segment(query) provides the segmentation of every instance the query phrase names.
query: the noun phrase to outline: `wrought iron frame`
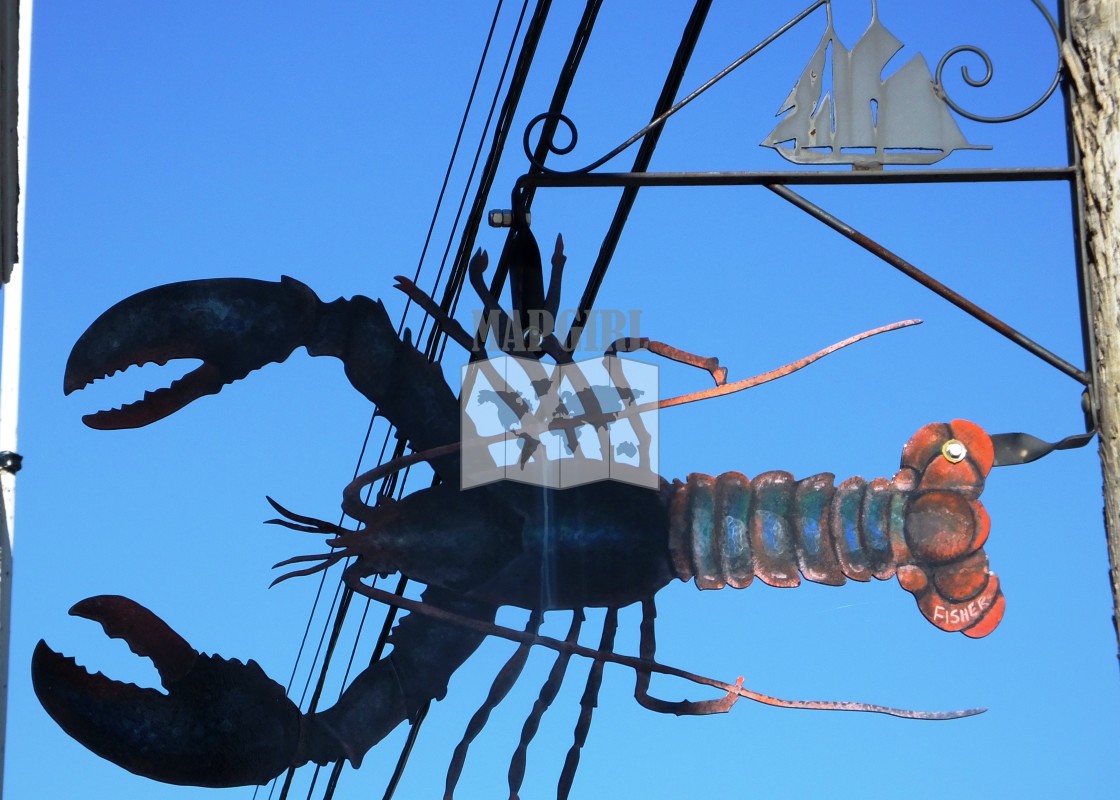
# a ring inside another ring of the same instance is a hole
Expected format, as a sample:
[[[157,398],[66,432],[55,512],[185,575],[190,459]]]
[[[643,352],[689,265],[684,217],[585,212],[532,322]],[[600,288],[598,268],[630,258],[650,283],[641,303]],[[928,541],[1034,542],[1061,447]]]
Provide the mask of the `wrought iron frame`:
[[[580,301],[573,329],[576,338],[591,310],[639,188],[662,186],[764,186],[1086,387],[1086,431],[1053,444],[1022,434],[1006,434],[1008,446],[1022,449],[1021,463],[1059,449],[1080,446],[1091,440],[1096,403],[1089,374],[996,317],[882,245],[790,189],[799,185],[956,183],[961,182],[1066,182],[1071,193],[1080,309],[1085,363],[1089,364],[1096,347],[1087,315],[1083,172],[1077,144],[1069,130],[1071,103],[1068,82],[1062,82],[1062,48],[1069,28],[1067,0],[1058,0],[1058,23],[1039,0],[1031,0],[1054,35],[1058,57],[1054,78],[1043,96],[1021,112],[999,117],[986,117],[966,111],[948,96],[941,79],[948,62],[959,53],[971,53],[982,61],[985,73],[977,79],[963,66],[962,79],[975,89],[989,84],[993,71],[992,59],[981,49],[967,44],[949,50],[936,65],[935,82],[940,96],[953,111],[975,122],[996,123],[1015,121],[1042,107],[1061,84],[1067,128],[1067,165],[1034,168],[819,171],[805,170],[730,172],[647,172],[665,121],[781,36],[831,1],[815,0],[793,18],[680,101],[674,102],[712,1],[696,0],[664,82],[650,123],[605,156],[572,172],[553,169],[544,164],[548,156],[572,153],[579,138],[575,125],[562,112],[603,0],[588,0],[556,84],[549,111],[532,118],[521,140],[530,168],[513,185],[513,210],[527,213],[538,188],[623,188],[623,192]],[[478,231],[530,66],[551,6],[551,0],[537,0],[530,16],[473,200],[462,227],[459,244],[441,300],[441,307],[453,313]],[[345,588],[333,619],[326,653],[310,707],[315,708],[353,591]],[[414,721],[383,796],[392,798],[426,713],[426,706]],[[493,274],[490,292],[497,297],[509,271],[512,237],[508,237]],[[636,143],[640,147],[629,172],[595,172]],[[389,605],[372,658],[379,659],[396,616],[396,604]],[[423,349],[431,360],[440,359],[446,341],[434,326]],[[332,797],[343,767],[340,761],[331,768],[324,797]],[[381,493],[391,496],[397,488],[396,473],[382,484]],[[563,148],[554,144],[559,126],[564,125],[570,140]],[[288,771],[280,791],[281,800],[289,795],[294,771]],[[518,26],[520,32],[530,0],[525,0]],[[536,146],[531,146],[532,132],[541,126]],[[388,458],[403,454],[403,440]],[[406,580],[402,578],[394,593],[402,594]],[[565,346],[572,349],[578,343],[570,338]]]
[[[820,8],[830,5],[830,0],[817,0],[681,100],[669,106],[664,100],[671,86],[679,86],[684,62],[678,54],[650,123],[605,155],[575,170],[559,170],[544,165],[545,154],[568,155],[578,144],[578,131],[571,119],[554,108],[532,118],[524,131],[522,145],[531,168],[515,182],[513,204],[526,212],[536,188],[624,188],[624,194],[599,258],[609,261],[621,230],[618,220],[624,220],[638,188],[761,185],[845,237],[1085,387],[1085,433],[1071,436],[1047,450],[1032,452],[1026,462],[1056,449],[1085,445],[1095,432],[1094,419],[1097,406],[1089,373],[929,275],[920,268],[788,187],[801,185],[958,183],[965,182],[1066,182],[1071,192],[1084,362],[1090,364],[1096,347],[1087,319],[1087,298],[1085,292],[1085,238],[1082,164],[1076,142],[1070,131],[1071,108],[1068,82],[1063,82],[1062,51],[1067,42],[1068,12],[1066,0],[1058,0],[1060,25],[1039,0],[1031,0],[1054,36],[1057,59],[1055,74],[1046,92],[1026,109],[996,118],[968,112],[950,98],[941,80],[948,62],[959,53],[972,53],[984,62],[984,75],[975,79],[964,65],[961,69],[962,79],[972,87],[983,87],[992,79],[992,59],[980,48],[969,44],[952,48],[939,60],[935,73],[935,91],[951,109],[970,120],[993,124],[1019,120],[1043,106],[1061,84],[1067,130],[1068,165],[1041,167],[974,169],[876,169],[707,172],[646,172],[651,145],[668,119]],[[595,172],[640,140],[642,149],[631,172]],[[597,264],[580,307],[581,314],[590,311],[605,264]],[[567,128],[568,144],[557,145],[554,140],[559,126]],[[542,130],[535,147],[531,143],[536,127]]]

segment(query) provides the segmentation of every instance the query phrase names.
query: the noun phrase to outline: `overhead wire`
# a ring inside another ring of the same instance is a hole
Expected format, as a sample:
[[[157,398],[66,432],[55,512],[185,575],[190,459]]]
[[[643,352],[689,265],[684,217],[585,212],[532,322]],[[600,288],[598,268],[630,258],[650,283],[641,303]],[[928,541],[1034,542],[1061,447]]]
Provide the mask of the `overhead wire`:
[[[542,128],[534,156],[535,161],[530,166],[530,174],[539,173],[551,149],[550,144],[555,133],[559,116],[565,106],[602,5],[602,0],[588,0],[563,66],[559,74],[548,112],[548,120]],[[512,240],[508,236],[497,263],[490,287],[491,294],[496,297],[500,295],[507,275],[512,254]],[[530,211],[537,187],[528,186],[522,196],[525,211]]]
[[[443,276],[454,241],[481,157],[487,133],[490,129],[513,54],[513,48],[528,10],[528,0],[525,0],[503,66],[464,187],[433,286],[433,294]],[[495,142],[491,144],[472,206],[472,212],[464,227],[460,242],[460,251],[470,252],[481,224],[482,214],[473,212],[476,207],[483,207],[493,183],[492,161],[494,168],[502,152],[495,147],[504,148],[504,136],[498,141],[502,126],[500,120],[495,130]],[[440,306],[445,311],[452,313],[463,285],[462,276],[456,277],[459,264],[457,258]],[[526,33],[526,42],[531,40],[535,49],[550,0],[546,3],[539,2],[537,11]],[[442,360],[443,352],[436,352],[434,343],[444,338],[438,327],[434,327],[429,335],[428,343],[424,351],[429,360],[436,362]],[[518,73],[524,54],[524,44],[505,100],[508,105],[510,93],[516,90],[518,97],[523,84]],[[546,6],[543,14],[539,14],[542,5]],[[453,292],[446,290],[455,285]],[[417,342],[422,337],[418,333]]]
[[[441,306],[446,313],[453,314],[463,285],[467,262],[464,254],[469,253],[481,222],[483,205],[491,190],[497,168],[524,85],[551,6],[551,0],[539,0],[525,35],[491,146],[476,193],[471,213],[463,230],[458,258],[451,272]],[[391,800],[399,783],[430,705],[430,701],[419,709],[384,794],[385,800]],[[439,362],[444,355],[446,338],[437,326],[433,326],[425,352],[430,361]],[[385,624],[374,657],[378,658],[396,613],[396,607],[387,609]],[[513,46],[512,42],[497,88],[499,92],[503,84]],[[525,0],[514,36],[515,41],[529,5]],[[489,128],[497,98],[496,93],[483,132],[483,139]],[[454,221],[456,227],[461,218],[466,196],[465,191]],[[482,147],[481,140],[470,172],[473,179]],[[439,269],[441,276],[450,250],[450,238]],[[336,764],[334,782],[341,768]],[[400,589],[406,584],[407,578],[402,577]],[[398,453],[403,452],[403,446],[398,446]]]
[[[418,261],[415,274],[418,278],[427,254],[428,247],[435,228],[463,136],[472,108],[503,6],[503,0],[498,0],[494,12],[462,118],[425,240]],[[316,593],[288,684],[288,691],[290,691],[303,655],[325,583],[327,573],[325,571]],[[336,606],[340,601],[337,589],[328,614],[328,622],[333,616],[335,624],[326,626],[333,628],[332,640],[336,640],[346,613],[335,613]],[[376,409],[374,409],[361,446],[354,472],[356,478],[364,459],[376,417]],[[323,636],[320,636],[320,643],[312,662],[312,667],[300,701],[302,706],[313,669],[322,647]],[[294,772],[291,768],[287,774],[281,794],[281,800],[285,799],[290,788]],[[378,461],[383,461],[391,430],[385,435]],[[324,661],[321,671],[320,688],[326,673],[330,659],[329,654]],[[356,652],[357,638],[345,671],[348,676]],[[391,626],[391,620],[387,619],[383,628],[381,639],[382,641]],[[328,787],[328,796],[333,793],[333,788],[337,781],[337,776],[332,775],[332,780]],[[407,316],[408,309],[406,304],[398,331],[399,335]],[[307,712],[312,714],[319,695],[317,692]],[[358,631],[359,636],[365,620],[365,615],[369,604],[368,599]],[[275,780],[268,796],[271,798],[276,786]],[[383,648],[383,642],[379,641],[378,649]],[[308,796],[314,787],[314,780]],[[258,795],[255,789],[254,798]]]
[[[500,0],[496,5],[495,10],[460,124],[456,138],[445,174],[414,275],[417,280],[421,272],[450,181],[450,177],[459,153],[459,149],[474,103],[479,84],[502,9],[504,3]],[[309,709],[309,713],[316,707],[329,665],[329,657],[321,666],[317,692]],[[334,616],[334,622],[332,626],[332,639],[337,639],[345,618],[345,611],[341,609]],[[391,497],[397,485],[396,475],[392,481],[382,482],[380,494]],[[378,463],[383,462],[386,449],[392,433],[392,426],[386,431]],[[407,303],[397,330],[398,336],[403,330],[409,308]],[[353,661],[359,639],[356,635],[349,662]],[[367,430],[367,439],[377,413],[377,409],[372,409],[370,427]],[[350,591],[339,583],[345,601],[349,600]],[[401,476],[399,483],[402,490],[407,475]],[[362,466],[360,456],[355,472],[355,477]],[[511,51],[517,36],[515,29],[510,46]],[[396,449],[401,452],[404,443],[398,442]],[[363,610],[363,619],[359,626],[359,630],[363,627],[365,612]],[[362,454],[367,446],[363,442]],[[508,65],[509,57],[507,53],[506,61]],[[367,601],[365,610],[369,610]],[[384,645],[379,642],[378,648]],[[370,497],[367,493],[366,502]]]
[[[454,313],[464,283],[469,257],[483,213],[512,125],[514,115],[550,6],[549,0],[539,0],[523,44],[475,195],[475,199],[460,241],[460,246],[442,298],[441,307],[450,314]],[[710,6],[710,0],[699,0],[687,25],[654,113],[655,118],[672,104]],[[601,0],[589,0],[557,82],[550,108],[559,112],[566,101],[601,6]],[[592,302],[603,277],[633,201],[633,192],[624,194],[606,242],[583,294]],[[428,707],[424,706],[413,724],[384,794],[385,800],[391,800],[405,768]],[[445,352],[446,338],[437,326],[430,332],[425,352],[431,360],[439,361]],[[649,142],[644,142],[635,161],[635,169],[645,169],[656,145],[660,129],[656,129]],[[395,608],[388,610],[373,658],[379,658],[394,617]],[[324,800],[333,796],[342,765],[341,761],[334,766]],[[547,154],[548,141],[542,135],[537,154],[541,162]],[[461,199],[452,232],[461,218],[463,203]],[[508,247],[503,249],[503,258],[508,259]],[[402,577],[398,593],[408,579]],[[444,263],[449,253],[449,247],[444,254]],[[403,453],[403,442],[397,448]]]
[[[637,195],[638,187],[625,187],[623,191],[581,299],[566,342],[569,352],[576,348],[625,226]],[[710,9],[712,0],[697,0],[687,23],[651,118],[656,119],[672,107]],[[633,162],[631,172],[646,172],[665,126],[660,125],[649,132],[643,139]]]
[[[516,109],[551,4],[549,0],[540,0],[527,30],[475,196],[440,306],[453,315],[463,286],[470,253],[508,136]],[[710,6],[710,0],[699,0],[689,21],[658,102],[655,117],[672,104]],[[589,0],[557,82],[551,109],[558,111],[563,108],[602,2]],[[602,281],[637,191],[626,189],[583,294],[579,313],[585,317]],[[451,175],[501,6],[499,2],[463,119],[415,273],[419,278]],[[344,594],[337,613],[309,714],[318,702],[349,602]],[[386,800],[392,797],[406,765],[427,708],[423,709],[414,723],[385,792]],[[424,349],[430,360],[440,361],[446,349],[446,336],[434,325]],[[646,169],[661,131],[658,127],[643,143],[635,160],[635,172]],[[463,192],[435,283],[438,287],[450,250],[450,241],[462,217],[467,192]],[[394,608],[387,612],[372,658],[380,658],[394,619]],[[343,762],[339,760],[334,767],[322,798],[329,800],[336,789]],[[553,132],[545,128],[538,144],[538,159],[543,162]],[[503,272],[508,271],[508,239],[499,264],[507,264],[495,272],[495,282],[500,284]],[[506,62],[506,68],[529,2],[525,0]],[[357,647],[357,638],[347,665],[343,685],[349,675]],[[482,147],[481,141],[466,185],[473,179]],[[284,800],[292,780],[289,772],[280,800]],[[484,138],[495,109],[493,103],[482,134]],[[364,456],[372,426],[372,420],[361,449]],[[397,593],[402,592],[407,579],[402,577]],[[505,75],[505,67],[496,92],[500,91]],[[307,797],[314,791],[317,770]],[[403,452],[404,442],[398,442],[397,450]],[[366,619],[364,611],[358,636]],[[409,309],[407,304],[399,332]],[[380,464],[386,448],[383,443]]]
[[[498,165],[511,129],[514,117],[551,5],[551,0],[538,0],[534,13],[526,32],[523,43],[495,129],[491,145],[455,260],[441,302],[441,307],[453,314],[456,308],[466,276],[475,236],[484,215],[485,204],[496,176]],[[434,329],[429,339],[426,351],[430,356],[441,357],[446,345],[446,337],[441,336],[438,329]]]
[[[498,0],[456,137],[452,151],[414,274],[413,281],[418,284],[420,275],[434,232],[468,121],[503,5],[504,0]],[[401,335],[412,301],[408,298],[397,332]],[[524,5],[512,38],[515,41],[521,26],[527,4]],[[446,251],[434,282],[437,287],[446,261]],[[495,101],[505,75],[504,67],[495,95]],[[468,178],[464,190],[464,196],[473,176],[474,166],[472,166],[471,174]],[[453,237],[458,221],[458,214],[449,235],[449,240]],[[483,137],[489,125],[489,116],[483,130]],[[476,151],[474,164],[477,164],[478,155]],[[506,66],[510,59],[507,53]]]
[[[499,2],[484,51],[470,96],[453,152],[452,161],[445,174],[445,182],[441,190],[437,205],[416,273],[418,277],[431,237],[447,186],[453,166],[454,158],[457,154],[466,120],[472,107],[477,85],[493,34],[493,30],[501,9],[501,3]],[[531,54],[526,59],[526,49],[535,50],[550,3],[543,0],[539,0],[536,11],[522,46],[522,54],[518,61],[518,65],[515,71],[515,79],[511,81],[511,92],[513,85],[517,86],[517,95],[520,96],[520,88],[524,83],[524,75],[518,80],[516,76],[517,70],[527,69],[532,60]],[[525,0],[514,32],[499,81],[495,90],[495,97],[483,131],[483,138],[488,129],[493,115],[493,111],[510,62],[515,45],[528,8],[528,0]],[[413,724],[413,728],[407,740],[385,796],[390,798],[395,788],[396,784],[402,774],[420,725],[426,710],[425,708]],[[389,608],[373,655],[373,660],[380,658],[395,616],[394,609]],[[328,800],[333,795],[341,773],[343,762],[339,761],[334,766],[327,784],[324,800]],[[477,232],[478,224],[481,220],[481,215],[469,223],[463,234],[464,240],[473,240]],[[466,195],[466,190],[460,204],[450,236],[452,237],[460,219]],[[333,627],[336,631],[341,630],[344,614],[340,608]],[[489,183],[484,181],[479,187],[478,192],[484,198],[489,192]],[[480,142],[471,170],[472,178],[477,166],[478,159],[482,149]],[[449,243],[436,280],[437,284],[445,266],[447,254],[451,248]],[[325,678],[328,662],[324,661],[319,682],[321,686]],[[429,347],[428,354],[430,360],[438,360],[433,347]],[[308,795],[309,799],[314,789],[315,781],[318,775],[317,768]],[[385,489],[389,482],[382,482],[382,494],[391,493],[392,489]],[[403,591],[406,580],[402,577],[401,582],[398,588],[398,593]],[[399,441],[396,450],[403,452],[404,443]],[[436,335],[438,330],[433,328],[432,335]],[[337,637],[332,634],[332,643]],[[356,638],[354,648],[356,653],[357,642]],[[352,651],[350,662],[355,655]],[[347,675],[350,670],[347,666]],[[463,283],[460,278],[459,285]],[[401,326],[403,329],[403,317]],[[470,178],[467,183],[469,187]]]

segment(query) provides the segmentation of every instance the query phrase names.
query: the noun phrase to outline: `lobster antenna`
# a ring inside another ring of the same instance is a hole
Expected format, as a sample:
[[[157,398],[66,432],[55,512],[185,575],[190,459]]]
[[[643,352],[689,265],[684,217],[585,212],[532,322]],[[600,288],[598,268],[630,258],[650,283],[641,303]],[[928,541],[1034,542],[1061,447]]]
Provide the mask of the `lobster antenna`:
[[[289,510],[267,495],[266,499],[275,510],[286,519],[274,519],[266,520],[264,524],[270,524],[282,526],[298,531],[325,534],[332,534],[338,536],[353,532],[338,525],[313,517],[298,514]]]
[[[633,405],[619,411],[558,419],[551,422],[550,429],[574,428],[586,424],[599,425],[639,414],[736,393],[788,376],[837,351],[876,335],[921,324],[921,319],[909,319],[892,323],[862,332],[835,343],[804,357],[769,371],[741,380],[655,402]],[[381,479],[423,461],[431,461],[461,450],[461,442],[454,442],[443,446],[415,452],[392,459],[358,476],[343,491],[343,509],[352,508],[357,509],[367,505],[360,499],[363,489]],[[509,436],[509,431],[485,437],[479,437],[473,444],[483,445],[502,441]],[[269,502],[286,516],[313,524],[318,521],[311,518],[302,518],[285,511],[269,498]]]
[[[292,557],[277,563],[272,568],[276,568],[314,560],[319,562],[310,567],[299,570],[292,571],[278,577],[271,582],[269,588],[273,587],[280,583],[292,578],[305,576],[321,572],[327,569],[350,555],[347,551],[341,551]]]
[[[661,401],[656,404],[656,408],[661,409],[735,393],[785,377],[808,366],[822,358],[848,346],[876,335],[922,324],[922,319],[908,319],[875,328],[855,335],[833,344],[814,353],[770,371],[732,383],[718,386]],[[650,403],[648,409],[637,405],[624,413],[639,413],[643,410],[652,410],[655,404]]]

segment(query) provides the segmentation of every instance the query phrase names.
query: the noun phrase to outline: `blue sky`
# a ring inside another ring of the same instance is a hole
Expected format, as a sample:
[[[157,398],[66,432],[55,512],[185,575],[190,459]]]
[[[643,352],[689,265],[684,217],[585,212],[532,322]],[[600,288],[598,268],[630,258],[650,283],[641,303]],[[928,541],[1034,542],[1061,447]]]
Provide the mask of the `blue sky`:
[[[267,493],[299,512],[331,519],[356,463],[370,411],[333,360],[292,356],[146,430],[106,433],[85,429],[79,416],[169,381],[149,368],[64,399],[60,379],[71,343],[102,310],[131,293],[165,282],[217,276],[299,277],[326,300],[359,294],[383,298],[395,316],[405,307],[392,276],[414,272],[493,9],[483,4],[116,3],[35,8],[27,204],[25,343],[8,741],[5,784],[9,797],[252,797],[252,789],[208,790],[152,784],[88,753],[47,718],[30,689],[29,656],[39,638],[118,679],[154,682],[154,671],[90,623],[66,617],[73,602],[98,593],[123,593],[150,607],[203,651],[258,660],[271,676],[287,682],[318,583],[304,578],[268,590],[273,562],[318,546],[299,534],[264,526]],[[711,592],[677,583],[657,595],[660,661],[785,697],[856,700],[923,709],[989,707],[982,717],[939,723],[766,708],[743,702],[721,718],[675,719],[640,709],[627,671],[609,667],[572,797],[671,796],[697,791],[796,797],[891,795],[1105,796],[1120,709],[1096,452],[1092,447],[993,472],[983,498],[994,524],[987,549],[1007,595],[1007,615],[997,632],[978,642],[932,628],[896,583]],[[861,344],[782,382],[661,415],[661,474],[726,471],[893,475],[902,444],[924,423],[961,417],[995,432],[1023,430],[1051,440],[1080,430],[1080,387],[761,188],[643,189],[598,299],[601,308],[641,310],[641,334],[720,358],[735,379],[766,370],[861,330],[916,316],[926,324]],[[804,194],[1070,360],[1081,356],[1068,193],[1063,183],[803,188]],[[614,4],[603,10],[566,110],[580,128],[579,147],[555,167],[588,164],[645,125],[690,6]],[[653,163],[654,170],[786,169],[785,161],[758,145],[821,35],[822,10],[669,121]],[[907,47],[888,71],[920,49],[932,64],[953,45],[975,42],[990,52],[998,73],[983,91],[949,83],[960,103],[986,115],[1024,108],[1048,86],[1056,56],[1040,15],[1026,2],[912,4],[881,0],[880,18]],[[512,647],[493,641],[462,668],[426,723],[397,797],[439,797],[451,752]],[[533,209],[533,228],[542,244],[563,233],[569,262],[564,307],[575,305],[617,199],[617,189],[541,190]],[[1066,163],[1061,106],[1057,97],[1029,118],[1001,126],[961,122],[965,136],[994,150],[954,154],[942,167],[1048,166]],[[503,796],[510,754],[552,658],[542,649],[472,748],[458,797]],[[683,82],[690,91],[803,8],[786,1],[767,5],[716,3]],[[488,207],[503,207],[525,162],[516,142],[530,117],[546,108],[580,8],[557,3],[549,22]],[[574,724],[587,663],[575,663],[530,752],[524,797],[552,796]],[[373,750],[360,771],[345,770],[336,798],[380,796],[405,735],[402,728]],[[849,47],[868,21],[868,2],[835,0],[836,28]],[[419,285],[431,289],[453,215],[443,214]],[[663,395],[704,387],[701,373],[663,366]],[[617,649],[635,654],[639,613],[624,609]],[[516,17],[512,5],[502,14],[494,52],[504,51]],[[693,686],[654,682],[662,696],[700,698]],[[475,245],[498,252],[504,234],[483,228]],[[563,636],[569,615],[551,612],[545,631]],[[486,99],[498,80],[497,55],[482,78]],[[602,612],[591,612],[584,638],[594,645]],[[521,628],[525,612],[505,608],[499,621]],[[462,164],[451,175],[455,198],[468,178]],[[301,771],[292,796],[305,797],[311,771]],[[474,114],[465,141],[477,142],[483,114]],[[356,646],[360,662],[374,646],[368,634]],[[463,359],[449,348],[449,376]],[[343,638],[353,646],[357,617]]]

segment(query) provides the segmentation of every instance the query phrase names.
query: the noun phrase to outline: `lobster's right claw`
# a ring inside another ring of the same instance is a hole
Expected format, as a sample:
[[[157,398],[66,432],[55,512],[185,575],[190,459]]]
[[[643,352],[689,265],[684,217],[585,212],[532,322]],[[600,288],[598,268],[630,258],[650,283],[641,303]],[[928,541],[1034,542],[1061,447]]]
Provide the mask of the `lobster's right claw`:
[[[215,392],[268,363],[284,361],[297,347],[308,343],[323,305],[309,287],[287,276],[278,282],[238,278],[211,279],[174,283],[142,291],[114,305],[95,320],[76,342],[67,363],[63,386],[66,395],[114,372],[152,362],[163,365],[171,359],[196,358],[204,363],[167,388],[145,394],[144,398],[122,408],[97,412],[82,418],[90,428],[105,429],[137,428],[166,417],[198,398]]]
[[[904,447],[901,471],[892,479],[895,486],[906,490],[908,497],[902,520],[891,540],[899,550],[897,577],[901,586],[914,595],[922,614],[940,630],[961,632],[974,639],[985,636],[995,629],[1003,617],[1005,602],[997,574],[990,571],[984,545],[990,529],[990,518],[978,499],[993,463],[994,451],[990,436],[978,426],[965,420],[925,425]]]
[[[301,714],[280,685],[269,679],[258,665],[198,653],[158,617],[141,605],[121,596],[98,596],[78,602],[69,613],[99,622],[110,637],[124,639],[135,654],[152,658],[167,694],[111,680],[100,673],[90,674],[71,658],[52,651],[42,639],[35,649],[32,665],[34,689],[45,710],[69,734],[93,752],[138,775],[173,784],[218,787],[265,784],[294,762],[299,744]]]

